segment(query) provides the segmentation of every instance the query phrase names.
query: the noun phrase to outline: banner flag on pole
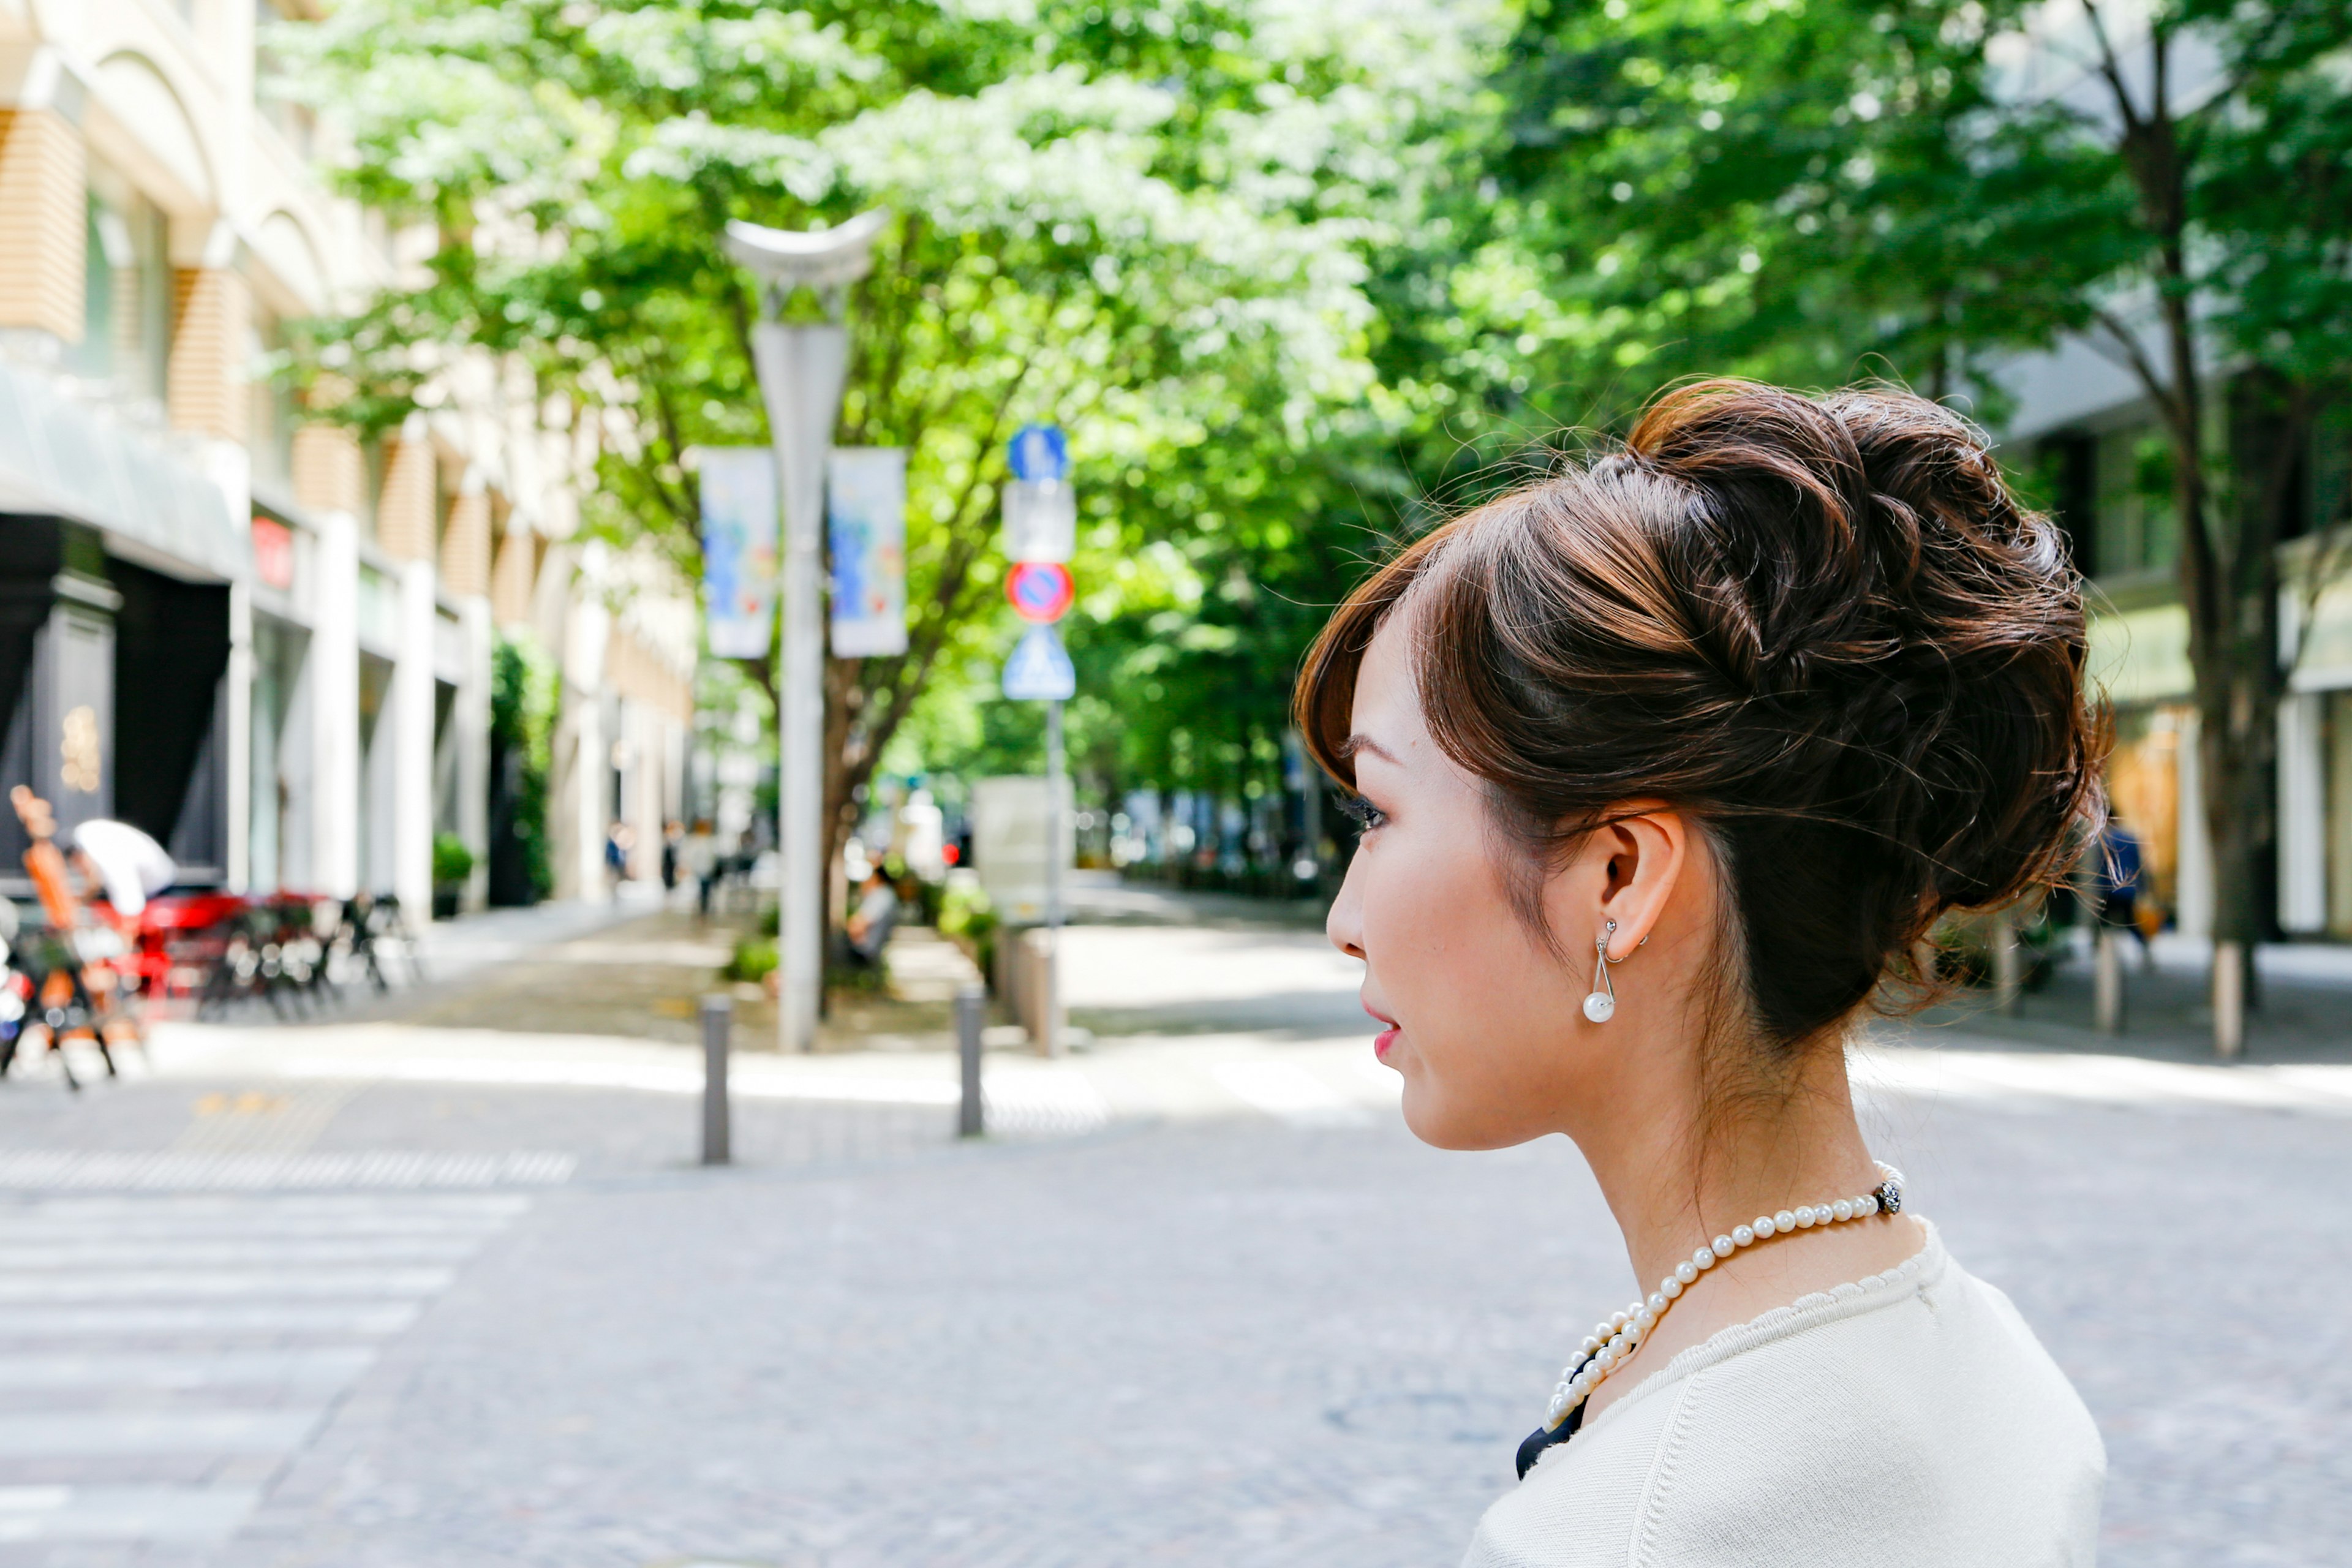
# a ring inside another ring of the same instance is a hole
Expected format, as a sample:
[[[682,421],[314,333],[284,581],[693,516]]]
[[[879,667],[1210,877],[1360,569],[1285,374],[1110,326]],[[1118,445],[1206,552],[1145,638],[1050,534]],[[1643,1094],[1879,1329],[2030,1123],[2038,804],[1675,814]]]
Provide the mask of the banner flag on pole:
[[[837,658],[894,656],[907,650],[905,552],[908,451],[900,447],[833,448],[827,458],[827,514],[832,563],[831,652]]]
[[[702,448],[698,451],[708,638],[714,658],[762,659],[770,653],[778,585],[778,498],[775,455],[768,447]]]

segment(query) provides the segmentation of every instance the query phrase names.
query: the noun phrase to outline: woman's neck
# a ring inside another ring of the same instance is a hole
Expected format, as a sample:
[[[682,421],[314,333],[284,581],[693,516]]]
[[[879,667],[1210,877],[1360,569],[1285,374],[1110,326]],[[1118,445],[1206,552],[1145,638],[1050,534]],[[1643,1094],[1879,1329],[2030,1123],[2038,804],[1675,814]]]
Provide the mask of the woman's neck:
[[[1647,1297],[1693,1252],[1757,1217],[1869,1193],[1883,1181],[1856,1123],[1841,1050],[1832,1044],[1806,1055],[1786,1082],[1727,1096],[1701,1072],[1696,1047],[1685,1056],[1686,1072],[1659,1071],[1661,1053],[1648,1055],[1649,1067],[1622,1073],[1604,1120],[1573,1131],[1622,1232],[1641,1297]],[[1681,1295],[1639,1349],[1632,1375],[1611,1376],[1594,1394],[1587,1415],[1596,1415],[1683,1350],[1802,1297],[1892,1268],[1920,1250],[1924,1228],[1908,1215],[1817,1228],[1738,1250]],[[1708,1105],[1733,1108],[1709,1117]]]
[[[1629,1258],[1645,1294],[1695,1249],[1760,1215],[1869,1192],[1882,1181],[1856,1122],[1841,1049],[1831,1044],[1807,1052],[1783,1081],[1742,1083],[1730,1094],[1700,1069],[1700,1049],[1695,1042],[1683,1054],[1690,1071],[1627,1075],[1622,1095],[1654,1102],[1639,1106],[1613,1103],[1606,1126],[1580,1130],[1577,1137],[1623,1236]]]

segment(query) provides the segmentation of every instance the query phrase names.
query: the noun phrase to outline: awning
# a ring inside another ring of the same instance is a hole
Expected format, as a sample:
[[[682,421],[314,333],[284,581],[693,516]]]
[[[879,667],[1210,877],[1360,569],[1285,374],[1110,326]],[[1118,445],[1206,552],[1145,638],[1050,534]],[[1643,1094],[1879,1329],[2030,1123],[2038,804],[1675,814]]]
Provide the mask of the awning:
[[[101,413],[71,401],[37,372],[0,363],[0,511],[66,518],[138,543],[214,578],[233,579],[249,574],[249,542],[218,487],[195,469]]]

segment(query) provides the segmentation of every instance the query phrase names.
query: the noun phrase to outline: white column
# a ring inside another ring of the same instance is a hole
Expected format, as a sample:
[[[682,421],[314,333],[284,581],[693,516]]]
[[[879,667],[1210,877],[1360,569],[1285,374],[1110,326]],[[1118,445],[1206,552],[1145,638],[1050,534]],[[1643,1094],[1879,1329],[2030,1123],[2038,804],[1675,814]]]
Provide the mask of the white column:
[[[393,725],[392,872],[388,885],[413,927],[430,920],[432,889],[431,858],[434,826],[435,676],[436,607],[434,567],[430,562],[411,560],[398,565],[398,631],[392,686],[382,722]]]
[[[608,784],[612,740],[604,722],[602,693],[611,616],[596,595],[593,569],[575,581],[566,623],[562,692],[562,723],[571,737],[570,769],[561,796],[551,805],[565,820],[556,832],[558,854],[567,854],[558,880],[569,883],[568,896],[599,901],[610,896],[603,853],[611,816]]]
[[[313,627],[306,663],[312,752],[310,819],[313,838],[309,866],[318,891],[345,899],[359,891],[361,726],[357,628],[359,570],[356,520],[348,513],[330,512],[319,520]]]
[[[250,582],[239,578],[230,584],[229,605],[230,647],[222,700],[226,705],[224,777],[226,817],[225,849],[226,885],[232,891],[246,891],[251,885],[251,841],[254,655]]]
[[[486,905],[488,890],[489,748],[494,632],[489,599],[471,595],[458,602],[467,664],[456,695],[451,721],[457,757],[458,835],[474,856],[474,868],[460,907],[477,910]]]
[[[658,712],[645,702],[628,702],[630,742],[635,787],[633,827],[635,834],[635,875],[651,883],[658,884],[666,814],[667,759],[665,731]]]
[[[2283,930],[2292,933],[2316,933],[2326,929],[2327,907],[2322,697],[2291,692],[2282,699],[2278,713],[2278,917]]]
[[[2214,899],[2213,862],[2201,779],[2200,720],[2191,710],[2181,716],[2177,753],[2179,818],[2178,864],[2175,919],[2178,932],[2191,938],[2210,938]]]
[[[665,811],[667,816],[678,819],[690,828],[691,823],[687,821],[691,737],[688,727],[667,711],[664,711],[660,721],[664,741],[665,777],[666,781]]]

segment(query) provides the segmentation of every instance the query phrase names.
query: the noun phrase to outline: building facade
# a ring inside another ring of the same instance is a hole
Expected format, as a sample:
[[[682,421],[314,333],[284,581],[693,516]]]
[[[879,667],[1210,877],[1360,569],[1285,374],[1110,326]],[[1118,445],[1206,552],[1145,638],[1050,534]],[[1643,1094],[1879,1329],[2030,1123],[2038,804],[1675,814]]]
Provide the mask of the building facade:
[[[2077,560],[2099,590],[2092,631],[2092,670],[2113,703],[2116,735],[2108,784],[2116,814],[2143,839],[2155,898],[2180,931],[2197,937],[2210,932],[2213,873],[2200,785],[2187,616],[2176,583],[2179,535],[2170,491],[2170,458],[2155,410],[2130,373],[2084,344],[2014,361],[2000,375],[2017,407],[2003,431],[2011,465],[2034,472],[2069,534]],[[2286,938],[2352,941],[2352,582],[2342,541],[2352,489],[2352,409],[2336,408],[2319,418],[2298,461],[2297,495],[2281,552],[2283,620],[2296,658],[2277,723],[2276,854],[2271,876],[2276,928]],[[2241,416],[2231,365],[2208,366],[2217,410],[2214,441],[2233,451],[2263,436],[2258,426]]]
[[[557,896],[602,895],[607,829],[621,819],[635,826],[642,876],[681,792],[696,636],[692,598],[679,585],[573,538],[596,458],[596,427],[514,365],[453,350],[403,425],[374,435],[307,414],[270,374],[287,322],[353,310],[396,280],[408,237],[328,188],[317,172],[334,132],[271,92],[263,23],[305,18],[306,0],[0,0],[0,773],[53,799],[64,826],[106,815],[134,822],[168,845],[188,881],[237,889],[394,893],[417,915],[433,902],[436,838],[455,837],[474,859],[459,903],[483,903],[499,781],[492,771],[492,668],[500,638],[528,641],[561,673],[548,830]],[[14,872],[24,844],[13,818],[0,823],[0,872]]]

